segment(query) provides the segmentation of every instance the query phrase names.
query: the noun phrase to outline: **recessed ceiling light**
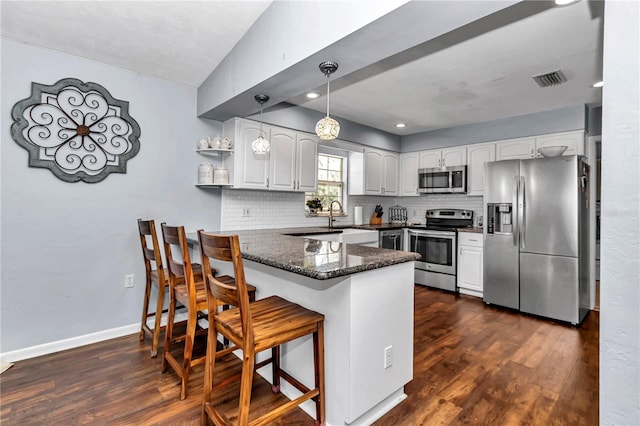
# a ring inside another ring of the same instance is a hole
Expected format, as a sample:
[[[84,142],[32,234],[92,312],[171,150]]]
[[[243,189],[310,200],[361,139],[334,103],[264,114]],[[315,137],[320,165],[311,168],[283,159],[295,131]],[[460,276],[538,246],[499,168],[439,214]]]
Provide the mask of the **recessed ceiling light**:
[[[555,4],[559,6],[564,6],[569,5],[578,1],[580,0],[555,0]]]
[[[404,123],[397,123],[396,126],[398,128],[402,128],[406,127],[406,124]]]
[[[319,97],[320,95],[318,93],[314,92],[310,92],[306,94],[306,97],[311,99],[315,99]]]
[[[603,87],[604,85],[604,81],[599,81],[595,83],[592,86],[592,87],[597,88]]]

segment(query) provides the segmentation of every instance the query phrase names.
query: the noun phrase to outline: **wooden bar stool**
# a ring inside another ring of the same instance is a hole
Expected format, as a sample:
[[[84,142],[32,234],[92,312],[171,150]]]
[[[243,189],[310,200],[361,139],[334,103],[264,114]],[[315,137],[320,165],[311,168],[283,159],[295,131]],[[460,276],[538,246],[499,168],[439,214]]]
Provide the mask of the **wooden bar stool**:
[[[138,227],[144,262],[146,279],[140,333],[140,341],[144,341],[146,333],[149,333],[152,337],[151,357],[156,357],[158,349],[159,337],[161,329],[161,316],[163,312],[168,312],[164,308],[165,289],[169,287],[168,270],[163,268],[162,257],[158,242],[154,220],[146,220],[138,219]],[[151,294],[151,289],[154,284],[157,287],[158,291],[155,311],[149,312],[149,306]],[[202,269],[200,264],[192,264],[192,270],[197,280],[202,281]],[[154,326],[152,330],[147,324],[147,320],[151,317],[155,317]]]
[[[324,372],[324,315],[315,312],[276,296],[249,303],[242,259],[237,235],[227,236],[210,234],[198,231],[207,294],[209,322],[205,372],[205,382],[201,425],[207,425],[210,418],[216,426],[232,424],[229,419],[215,408],[211,402],[213,392],[227,385],[234,380],[241,379],[237,425],[260,425],[268,423],[310,399],[316,403],[316,424],[325,425]],[[273,374],[272,390],[279,393],[281,377],[303,393],[300,397],[279,406],[249,423],[249,413],[253,376],[256,370],[268,364],[272,364]],[[280,345],[309,334],[313,334],[315,388],[310,389],[280,368]],[[214,385],[213,376],[216,356],[220,353],[226,353],[240,348],[243,354],[241,375]],[[235,288],[213,276],[210,259],[232,263],[235,276]],[[217,351],[217,333],[230,340],[236,346]],[[255,359],[256,353],[271,348],[271,358],[256,364]],[[237,307],[221,311],[216,308],[221,303]]]
[[[187,389],[190,371],[192,367],[204,363],[205,356],[194,359],[192,357],[194,343],[196,335],[206,333],[204,329],[197,330],[199,326],[198,322],[199,318],[207,318],[206,311],[208,307],[205,286],[203,280],[197,280],[190,262],[189,248],[185,231],[183,226],[168,226],[163,223],[161,225],[169,276],[170,290],[170,301],[162,367],[162,372],[166,372],[169,364],[181,379],[181,388],[180,399],[184,400],[187,395]],[[187,326],[185,334],[177,337],[173,336],[175,312],[177,303],[184,305],[188,310]],[[183,360],[181,364],[171,352],[171,344],[184,340]],[[231,287],[235,286],[234,278],[226,275],[217,278]],[[255,287],[250,286],[251,299],[255,299]],[[173,255],[173,250],[180,254],[182,260],[176,260]],[[212,270],[212,276],[216,270]]]

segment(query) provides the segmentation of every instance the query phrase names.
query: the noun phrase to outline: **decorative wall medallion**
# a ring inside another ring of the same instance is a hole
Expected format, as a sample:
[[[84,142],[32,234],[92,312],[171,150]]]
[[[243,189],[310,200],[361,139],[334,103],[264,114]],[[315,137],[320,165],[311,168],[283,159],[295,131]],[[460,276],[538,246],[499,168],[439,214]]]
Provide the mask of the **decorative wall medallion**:
[[[75,78],[65,78],[52,85],[46,85],[32,82],[31,96],[16,103],[12,110],[13,123],[11,127],[11,133],[14,140],[29,152],[29,166],[48,168],[60,179],[69,182],[83,181],[89,183],[96,183],[106,178],[109,173],[126,173],[126,161],[138,154],[139,146],[140,126],[128,113],[129,102],[116,99],[101,85],[91,82],[85,83]]]

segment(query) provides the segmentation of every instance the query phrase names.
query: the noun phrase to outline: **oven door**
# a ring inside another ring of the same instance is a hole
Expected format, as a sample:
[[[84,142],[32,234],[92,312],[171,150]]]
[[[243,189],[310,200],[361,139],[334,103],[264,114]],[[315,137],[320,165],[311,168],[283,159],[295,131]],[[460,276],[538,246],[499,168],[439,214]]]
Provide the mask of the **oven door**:
[[[415,266],[417,269],[454,275],[456,274],[456,233],[445,231],[413,230],[409,229],[409,249],[421,255],[421,259],[415,262]]]

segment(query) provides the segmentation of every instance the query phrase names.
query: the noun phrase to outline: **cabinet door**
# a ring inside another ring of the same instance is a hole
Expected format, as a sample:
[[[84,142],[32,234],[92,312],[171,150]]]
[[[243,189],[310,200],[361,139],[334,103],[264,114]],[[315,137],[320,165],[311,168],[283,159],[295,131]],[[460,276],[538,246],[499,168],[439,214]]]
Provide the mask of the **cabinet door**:
[[[302,192],[315,192],[317,189],[317,168],[318,164],[317,153],[317,138],[298,133],[297,138],[297,181],[295,189]]]
[[[419,153],[419,168],[433,168],[441,166],[441,150],[431,150],[429,151],[423,151]]]
[[[365,150],[364,155],[365,190],[365,194],[380,195],[382,191],[383,157],[382,152],[370,150]]]
[[[461,289],[466,289],[481,293],[483,290],[483,252],[482,248],[467,246],[459,246],[458,271],[458,287]]]
[[[418,196],[418,179],[419,157],[419,153],[400,154],[400,169],[399,173],[400,187],[400,196]]]
[[[270,157],[269,188],[271,190],[293,191],[296,173],[296,133],[291,130],[273,127],[271,131],[271,148]]]
[[[536,153],[535,142],[535,138],[520,138],[522,139],[505,140],[496,142],[496,160],[519,159],[523,159],[534,158]]]
[[[467,149],[467,164],[468,168],[467,172],[467,185],[468,195],[475,196],[483,196],[484,180],[484,163],[495,161],[495,157],[496,143],[488,143],[469,146]]]
[[[467,149],[464,147],[453,148],[443,149],[441,154],[442,160],[442,166],[448,166],[446,167],[457,166],[467,165],[467,160],[466,155]]]
[[[268,186],[269,168],[269,155],[258,155],[253,153],[251,146],[252,142],[260,135],[260,124],[255,122],[242,120],[238,124],[238,133],[236,136],[236,153],[234,177],[234,186],[238,188],[257,189],[266,189]],[[263,125],[263,129],[262,133],[263,137],[270,138],[270,128]]]
[[[567,132],[556,134],[543,135],[536,138],[536,153],[539,158],[541,155],[537,153],[537,149],[548,146],[568,146],[567,150],[562,155],[584,155],[584,131],[582,131]]]
[[[399,158],[397,154],[389,153],[385,153],[383,156],[383,188],[382,194],[389,196],[394,196],[398,195],[399,190],[398,177],[398,170]]]

